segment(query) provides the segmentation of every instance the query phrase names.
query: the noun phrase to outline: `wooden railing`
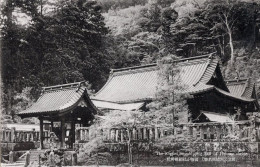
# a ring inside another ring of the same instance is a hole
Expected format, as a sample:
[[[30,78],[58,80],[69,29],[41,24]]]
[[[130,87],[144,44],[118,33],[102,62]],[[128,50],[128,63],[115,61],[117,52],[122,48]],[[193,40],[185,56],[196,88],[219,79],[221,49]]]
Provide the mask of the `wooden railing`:
[[[76,128],[76,141],[81,142],[87,142],[92,139],[98,136],[102,136],[105,141],[112,142],[124,142],[129,140],[129,136],[132,141],[151,141],[156,140],[174,133],[176,135],[182,136],[187,139],[195,140],[214,141],[220,141],[235,140],[246,141],[260,141],[260,124],[253,124],[248,121],[239,121],[241,122],[227,123],[211,123],[213,122],[205,123],[199,123],[181,124],[175,127],[176,128],[170,127],[142,126],[139,126],[131,128],[121,128],[101,129],[97,130],[94,128],[84,127],[80,127]]]
[[[102,136],[102,137],[105,141],[116,142],[124,142],[129,140],[129,135],[131,140],[138,140],[138,141],[142,140],[144,141],[155,140],[172,133],[172,128],[168,127],[164,127],[144,126],[140,127],[139,125],[139,127],[127,128],[112,128],[110,129],[92,130],[88,127],[80,127],[76,129],[76,141],[83,142],[88,142],[89,140],[98,136]]]
[[[23,131],[17,130],[14,128],[10,129],[2,129],[0,133],[1,133],[1,142],[6,143],[24,142],[27,142],[40,141],[40,132],[33,129],[30,131]],[[43,135],[44,140],[48,140],[49,136],[49,131],[45,131],[44,130]]]

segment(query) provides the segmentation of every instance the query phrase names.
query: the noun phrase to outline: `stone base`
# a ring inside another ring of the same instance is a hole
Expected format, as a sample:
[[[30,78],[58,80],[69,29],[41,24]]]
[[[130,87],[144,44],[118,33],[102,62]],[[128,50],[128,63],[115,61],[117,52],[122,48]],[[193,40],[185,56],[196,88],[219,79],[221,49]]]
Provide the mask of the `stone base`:
[[[260,165],[259,155],[259,143],[255,142],[189,142],[176,142],[166,145],[156,145],[152,143],[134,143],[132,149],[133,163],[144,166],[202,166],[239,166],[241,163],[245,166],[256,166]],[[82,165],[94,165],[98,159],[98,165],[116,165],[124,163],[128,163],[128,144],[110,143],[106,145],[106,149],[104,149],[97,154],[90,157],[86,157],[83,153],[83,146],[79,146],[79,153],[82,157],[79,157],[79,161],[83,162]],[[84,145],[83,143],[79,145]]]

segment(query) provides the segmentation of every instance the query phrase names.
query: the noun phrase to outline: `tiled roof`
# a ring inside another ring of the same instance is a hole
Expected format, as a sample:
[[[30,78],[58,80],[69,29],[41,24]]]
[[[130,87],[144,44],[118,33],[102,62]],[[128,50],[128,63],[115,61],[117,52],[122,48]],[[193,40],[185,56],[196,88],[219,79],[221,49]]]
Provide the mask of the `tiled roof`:
[[[238,100],[246,102],[253,102],[256,100],[252,98],[251,97],[249,98],[243,97],[242,95],[242,97],[234,95],[235,94],[230,93],[218,88],[214,87],[215,90],[221,94],[235,100]]]
[[[157,90],[158,82],[158,73],[159,67],[155,64],[148,65],[126,68],[112,70],[109,78],[107,82],[100,91],[97,92],[95,96],[92,97],[92,99],[116,103],[128,103],[139,102],[148,100],[152,100],[155,96]],[[241,93],[240,89],[232,89],[230,94],[227,88],[221,89],[214,85],[209,84],[209,82],[216,73],[216,69],[219,68],[219,59],[211,54],[209,55],[195,57],[184,59],[179,60],[177,64],[180,68],[180,76],[183,84],[187,86],[186,92],[191,94],[195,94],[200,93],[211,90],[214,90],[223,95],[232,99],[241,101],[250,102],[255,100],[250,97],[251,87],[247,87],[243,93]],[[224,88],[226,86],[223,80]]]
[[[228,80],[226,81],[226,85],[227,85],[230,92],[232,94],[239,97],[250,98],[252,98],[253,94],[254,86],[254,84],[250,78],[244,78],[246,79],[242,79]]]
[[[126,68],[113,70],[107,82],[99,92],[97,92],[93,99],[98,99],[98,100],[114,102],[120,103],[124,103],[140,101],[153,99],[155,96],[158,84],[158,68],[157,64],[152,64],[150,65],[142,66]],[[188,86],[187,91],[190,92],[200,92],[213,86],[206,85],[209,81],[214,73],[216,68],[218,64],[218,59],[213,56],[206,55],[204,56],[194,57],[187,59],[183,59],[177,62],[177,63],[180,68],[180,76],[182,81],[184,85]]]
[[[229,122],[235,122],[226,115],[217,113],[209,112],[204,112],[203,110],[202,114],[203,114],[210,120],[208,121],[217,122],[222,122],[220,123]]]
[[[110,102],[96,100],[92,100],[93,104],[97,107],[101,109],[105,109],[120,110],[128,111],[137,110],[141,108],[144,104],[144,102],[131,103],[125,104],[121,104]]]
[[[145,66],[142,68],[131,69],[122,71],[114,71],[103,88],[95,95],[94,99],[102,100],[105,101],[118,102],[120,101],[145,100],[153,98],[156,92],[157,80],[157,75],[158,69],[157,65],[153,65],[149,66]]]
[[[84,82],[77,82],[79,83],[74,83],[70,84],[60,85],[49,87],[45,87],[44,86],[42,95],[39,98],[33,105],[24,111],[21,112],[17,115],[24,116],[28,114],[34,114],[49,113],[53,113],[64,112],[74,108],[75,107],[79,104],[84,95],[88,97],[86,88]]]

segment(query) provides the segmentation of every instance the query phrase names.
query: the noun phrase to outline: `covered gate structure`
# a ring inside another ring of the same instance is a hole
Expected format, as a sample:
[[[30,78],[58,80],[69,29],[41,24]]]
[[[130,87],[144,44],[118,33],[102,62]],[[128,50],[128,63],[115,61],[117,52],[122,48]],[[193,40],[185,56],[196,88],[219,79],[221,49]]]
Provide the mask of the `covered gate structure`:
[[[57,137],[59,138],[60,148],[72,148],[75,141],[75,126],[82,126],[86,127],[90,125],[92,120],[94,119],[94,115],[98,112],[98,109],[94,106],[89,97],[87,91],[87,87],[84,81],[75,83],[53,86],[43,88],[42,93],[38,100],[30,107],[24,111],[21,112],[17,115],[23,118],[34,117],[38,117],[40,121],[40,146],[43,150],[44,146],[43,139],[43,129],[44,121],[50,122],[50,131],[54,132]]]

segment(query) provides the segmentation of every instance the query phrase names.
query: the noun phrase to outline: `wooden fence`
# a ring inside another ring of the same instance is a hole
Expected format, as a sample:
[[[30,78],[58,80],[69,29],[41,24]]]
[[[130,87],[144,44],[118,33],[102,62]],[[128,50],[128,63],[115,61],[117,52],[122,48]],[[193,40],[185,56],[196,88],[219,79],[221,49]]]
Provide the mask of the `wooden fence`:
[[[175,127],[176,128],[170,127],[142,126],[127,128],[118,127],[101,129],[97,129],[86,127],[80,127],[76,128],[75,133],[75,138],[77,142],[87,142],[95,137],[100,136],[106,141],[111,142],[124,142],[129,140],[129,137],[133,141],[153,141],[169,135],[174,133],[176,135],[182,136],[187,139],[195,140],[214,141],[222,141],[231,140],[232,137],[237,139],[241,141],[260,141],[260,122],[240,121],[241,122],[229,123],[198,123],[182,124]],[[1,136],[1,142],[5,143],[26,142],[36,141],[40,141],[40,132],[33,129],[30,131],[19,131],[14,128],[11,129],[4,129],[0,132]],[[48,142],[50,135],[50,131],[44,131],[43,134],[44,142]]]
[[[143,127],[125,128],[120,128],[104,129],[92,131],[89,127],[82,127],[76,128],[76,141],[82,142],[86,142],[95,137],[100,136],[106,141],[117,142],[121,142],[128,141],[129,139],[129,135],[131,140],[155,140],[172,133],[172,128],[168,127],[163,127],[141,126]]]
[[[4,143],[9,143],[26,142],[36,142],[40,141],[40,132],[33,129],[30,131],[25,131],[17,130],[14,128],[10,128],[12,129],[2,129],[0,133],[1,137],[1,142]],[[44,140],[49,140],[49,131],[45,131],[44,130],[43,135]]]
[[[198,123],[182,124],[175,127],[176,128],[168,127],[144,126],[140,126],[129,128],[119,128],[115,127],[110,129],[97,129],[86,127],[80,127],[76,128],[76,141],[81,142],[87,142],[95,137],[100,136],[106,141],[111,142],[124,142],[129,140],[129,136],[132,141],[151,141],[156,140],[174,133],[177,136],[183,136],[183,138],[192,140],[215,141],[226,141],[230,140],[247,141],[260,141],[260,124],[256,124],[248,121],[238,121],[240,122],[228,123],[211,123],[213,122],[205,123]]]

